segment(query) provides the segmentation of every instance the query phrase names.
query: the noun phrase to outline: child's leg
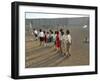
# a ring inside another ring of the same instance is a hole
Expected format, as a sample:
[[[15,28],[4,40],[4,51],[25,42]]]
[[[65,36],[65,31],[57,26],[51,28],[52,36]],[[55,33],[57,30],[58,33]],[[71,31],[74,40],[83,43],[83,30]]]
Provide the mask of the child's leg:
[[[56,47],[56,48],[57,53],[59,49]]]
[[[60,48],[61,55],[63,52],[63,41],[61,41]]]
[[[40,47],[41,45],[41,40],[40,42]]]
[[[65,54],[65,44],[63,40],[62,47],[62,53]]]
[[[46,47],[46,42],[44,42],[44,46]]]
[[[67,46],[67,50],[68,56],[72,55],[70,53],[70,46],[69,42]]]
[[[68,45],[66,43],[66,47],[65,51],[66,57],[68,54]]]
[[[64,40],[64,55],[66,55],[66,42]]]
[[[42,46],[44,46],[44,41],[42,41]]]
[[[56,49],[56,41],[54,41],[54,45],[53,48]]]
[[[41,37],[39,38],[40,40],[40,47],[42,44]]]

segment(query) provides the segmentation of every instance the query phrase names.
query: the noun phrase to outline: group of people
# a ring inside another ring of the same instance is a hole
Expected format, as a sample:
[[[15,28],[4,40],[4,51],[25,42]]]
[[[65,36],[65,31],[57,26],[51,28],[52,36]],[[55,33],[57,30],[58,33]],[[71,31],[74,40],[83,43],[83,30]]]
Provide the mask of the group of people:
[[[40,42],[40,46],[47,46],[50,44],[48,43],[53,43],[54,47],[56,48],[57,52],[61,52],[60,53],[65,55],[66,56],[71,56],[70,52],[72,41],[71,34],[70,36],[70,31],[68,30],[67,29],[65,33],[63,30],[63,29],[58,30],[60,31],[53,31],[51,30],[47,31],[43,31],[41,28],[39,31],[35,29],[33,29],[34,37],[35,35],[35,40],[38,40],[38,38]]]

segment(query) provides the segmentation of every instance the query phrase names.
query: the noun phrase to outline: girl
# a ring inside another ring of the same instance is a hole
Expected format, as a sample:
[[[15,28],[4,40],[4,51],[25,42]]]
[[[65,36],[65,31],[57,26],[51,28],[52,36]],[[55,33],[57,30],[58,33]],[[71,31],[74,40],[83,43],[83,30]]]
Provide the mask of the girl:
[[[49,42],[52,42],[52,37],[53,39],[52,34],[52,30],[49,30],[49,36],[50,34],[49,38]]]
[[[61,54],[65,52],[63,52],[64,44],[63,38],[64,34],[63,29],[60,29],[59,34],[61,46],[60,44],[60,50]]]
[[[71,34],[70,36],[70,31],[68,29],[66,32],[66,54],[67,56],[71,56],[70,52],[72,41]]]
[[[50,35],[48,31],[47,33],[47,46],[49,45],[50,39]]]
[[[60,50],[60,43],[59,32],[57,30],[56,42],[56,47],[58,53]]]
[[[51,42],[54,42],[54,34],[52,30],[51,35]]]
[[[57,31],[55,31],[55,33],[53,35],[53,41],[54,49],[56,49],[56,41]]]
[[[44,45],[46,48],[47,44],[47,34],[44,30]]]
[[[61,49],[61,54],[65,54],[65,48],[66,50],[65,45],[65,37],[66,37],[63,31],[61,34],[61,44],[60,51]]]

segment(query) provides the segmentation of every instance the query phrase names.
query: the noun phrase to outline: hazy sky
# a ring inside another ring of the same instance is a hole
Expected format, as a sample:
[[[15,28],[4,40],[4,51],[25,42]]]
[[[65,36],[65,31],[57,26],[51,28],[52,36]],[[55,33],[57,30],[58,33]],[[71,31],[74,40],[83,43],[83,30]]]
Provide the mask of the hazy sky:
[[[82,17],[88,17],[88,15],[78,15],[66,14],[59,14],[47,13],[34,13],[26,12],[25,14],[25,18],[28,19],[34,19],[47,18],[72,18],[75,17],[73,18]]]

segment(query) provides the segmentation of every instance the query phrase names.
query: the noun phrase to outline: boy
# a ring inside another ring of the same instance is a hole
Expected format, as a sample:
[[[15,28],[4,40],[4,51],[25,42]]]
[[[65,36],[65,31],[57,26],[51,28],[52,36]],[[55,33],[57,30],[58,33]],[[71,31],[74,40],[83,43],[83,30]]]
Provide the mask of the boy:
[[[61,34],[61,46],[60,51],[61,49],[61,54],[65,54],[65,48],[66,50],[65,45],[65,40],[66,36],[63,31]]]
[[[42,29],[38,30],[40,31],[39,34],[40,42],[40,46],[43,45],[44,39],[44,31],[43,33]]]
[[[71,46],[72,42],[72,37],[71,39],[70,31],[68,29],[66,32],[66,53],[65,53],[68,57],[71,56],[70,51]]]

